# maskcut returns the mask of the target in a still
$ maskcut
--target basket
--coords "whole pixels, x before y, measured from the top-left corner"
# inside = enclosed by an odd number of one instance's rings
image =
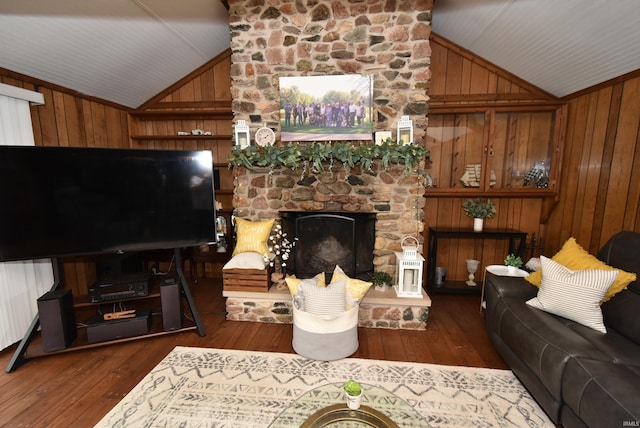
[[[403,255],[405,260],[417,260],[417,256],[418,252],[419,244],[418,240],[412,236],[407,236],[402,239],[401,244]],[[414,242],[410,242],[411,239]]]

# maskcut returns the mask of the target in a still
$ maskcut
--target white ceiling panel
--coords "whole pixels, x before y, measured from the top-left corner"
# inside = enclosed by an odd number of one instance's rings
[[[96,1],[62,0],[39,1],[34,0],[0,2],[0,37],[3,41],[0,53],[0,67],[76,90],[82,93],[131,107],[137,107],[229,47],[228,12],[221,3],[213,0],[186,0],[178,2],[170,0],[100,0]]]
[[[567,95],[640,68],[640,1],[632,0],[435,0],[432,25],[434,32],[444,37],[533,84],[559,97]]]
[[[139,106],[229,47],[228,14],[220,0],[0,0],[0,67],[66,87],[88,95],[131,107]],[[640,68],[640,0],[434,0],[432,25],[435,33],[444,37],[556,96],[564,96]]]

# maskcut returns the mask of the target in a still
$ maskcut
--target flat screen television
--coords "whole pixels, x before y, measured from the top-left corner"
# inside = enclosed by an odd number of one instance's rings
[[[98,254],[118,254],[126,252],[196,246],[215,242],[215,210],[212,153],[207,151],[160,150],[49,147],[0,146],[0,261],[4,261]]]

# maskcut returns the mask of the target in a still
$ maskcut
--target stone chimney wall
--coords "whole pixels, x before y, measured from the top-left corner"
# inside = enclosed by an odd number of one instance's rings
[[[306,0],[229,0],[232,60],[231,68],[233,111],[236,120],[243,119],[250,123],[253,132],[264,123],[279,131],[279,76],[348,74],[365,74],[374,76],[374,106],[375,130],[394,130],[401,116],[408,115],[414,122],[414,141],[423,145],[428,107],[427,93],[430,76],[430,45],[432,0],[336,0],[330,1]]]
[[[406,171],[404,165],[394,165],[385,171],[380,164],[374,164],[372,172],[362,174],[359,167],[353,169],[345,168],[337,162],[330,171],[327,164],[325,172],[300,176],[302,171],[279,168],[272,171],[266,168],[250,170],[243,168],[235,168],[235,188],[234,203],[235,213],[238,217],[259,220],[278,218],[280,210],[293,211],[359,212],[376,213],[374,256],[374,268],[395,275],[395,260],[394,251],[401,251],[401,241],[404,236],[411,235],[420,240],[423,232],[424,186],[419,175]]]
[[[232,59],[231,74],[234,121],[245,120],[251,125],[251,135],[265,123],[280,135],[279,77],[312,75],[361,74],[373,76],[374,131],[394,131],[401,116],[409,116],[414,126],[414,144],[424,144],[427,121],[431,50],[429,43],[432,0],[229,0]],[[402,237],[409,234],[421,239],[423,224],[424,189],[419,173],[405,171],[404,165],[395,165],[385,171],[376,163],[371,173],[335,164],[330,171],[301,174],[303,166],[296,170],[279,170],[234,168],[235,182],[234,208],[238,216],[255,220],[278,217],[279,209],[293,210],[360,211],[377,212],[375,265],[377,269],[393,273],[395,260],[391,250],[399,251]]]

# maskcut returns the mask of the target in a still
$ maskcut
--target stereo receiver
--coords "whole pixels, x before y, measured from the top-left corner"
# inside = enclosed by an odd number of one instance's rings
[[[97,303],[101,302],[122,300],[133,297],[146,296],[149,294],[148,287],[148,275],[144,274],[132,274],[130,275],[121,275],[116,277],[111,280],[97,280],[89,289],[89,299],[91,303]]]

